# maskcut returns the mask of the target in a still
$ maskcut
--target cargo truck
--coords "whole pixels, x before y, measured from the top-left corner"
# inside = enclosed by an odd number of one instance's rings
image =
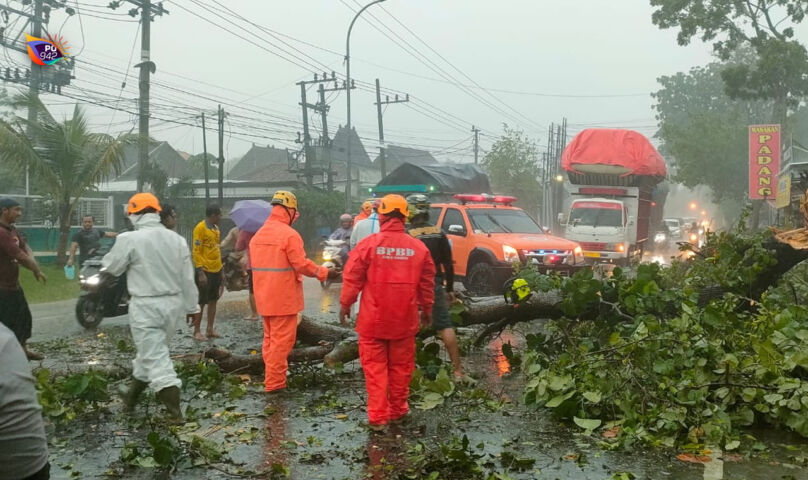
[[[642,256],[643,250],[649,247],[649,238],[652,231],[652,221],[660,222],[664,198],[660,198],[659,184],[666,178],[666,166],[663,158],[644,136],[635,131],[611,129],[586,129],[578,134],[565,149],[562,155],[562,167],[567,175],[568,182],[565,186],[570,196],[570,207],[567,215],[561,214],[559,219],[564,227],[564,237],[580,244],[586,259],[592,263],[605,262],[625,265]]]

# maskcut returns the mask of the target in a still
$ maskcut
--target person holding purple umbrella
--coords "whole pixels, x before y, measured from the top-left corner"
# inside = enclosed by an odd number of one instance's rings
[[[247,271],[251,316],[244,319],[255,321],[260,318],[257,311],[254,293],[252,269],[249,254],[249,245],[250,241],[257,231],[261,228],[268,218],[272,209],[272,204],[263,200],[242,200],[236,202],[230,213],[231,218],[240,230],[236,241],[235,252],[244,252],[244,259]]]

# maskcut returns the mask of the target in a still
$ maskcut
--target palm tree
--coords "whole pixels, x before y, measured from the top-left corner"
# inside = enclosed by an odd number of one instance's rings
[[[71,117],[58,122],[37,98],[21,97],[18,101],[19,105],[32,105],[36,112],[36,121],[30,122],[21,116],[10,122],[0,121],[0,162],[18,169],[29,168],[32,177],[36,178],[57,206],[59,219],[59,239],[57,247],[57,260],[60,265],[65,262],[72,215],[81,197],[113,173],[118,173],[123,162],[123,146],[132,141],[132,135],[124,135],[116,138],[109,135],[90,132],[85,114],[77,104]]]

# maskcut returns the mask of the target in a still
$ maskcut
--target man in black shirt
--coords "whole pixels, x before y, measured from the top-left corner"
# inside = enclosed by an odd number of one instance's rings
[[[436,268],[435,287],[435,297],[432,315],[434,329],[438,332],[449,354],[453,367],[455,380],[459,380],[463,378],[462,364],[454,328],[449,311],[449,305],[455,301],[455,297],[453,289],[454,281],[454,276],[451,246],[448,239],[439,227],[429,224],[429,214],[430,202],[427,196],[422,194],[414,194],[407,197],[409,216],[408,233],[423,242],[429,250]]]
[[[94,228],[94,220],[93,216],[89,215],[82,218],[82,229],[75,233],[72,238],[69,257],[67,265],[73,267],[77,248],[79,252],[79,267],[81,267],[86,260],[93,255],[96,250],[101,246],[100,241],[103,238],[115,238],[116,232],[105,232],[102,230]]]

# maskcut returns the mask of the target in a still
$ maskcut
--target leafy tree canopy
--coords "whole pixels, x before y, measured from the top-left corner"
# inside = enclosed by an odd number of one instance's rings
[[[537,213],[540,196],[540,186],[537,178],[539,173],[538,158],[538,148],[535,141],[524,135],[524,132],[504,125],[503,133],[482,160],[482,164],[487,170],[492,187],[497,193],[513,194],[519,198],[517,204],[535,216]]]
[[[656,99],[655,111],[660,126],[657,136],[663,141],[662,150],[675,160],[675,179],[687,186],[707,185],[711,188],[717,202],[728,200],[738,202],[745,198],[747,185],[748,139],[748,124],[765,123],[770,117],[773,106],[771,101],[733,100],[725,93],[721,73],[728,63],[715,62],[703,67],[693,68],[687,73],[680,72],[671,76],[664,76],[657,79],[663,88],[651,95]]]
[[[799,103],[800,99],[808,95],[808,53],[803,45],[794,38],[794,27],[804,20],[808,4],[802,0],[651,0],[651,5],[656,7],[652,17],[653,23],[663,29],[680,28],[677,38],[679,45],[688,45],[694,37],[706,42],[713,42],[714,51],[723,60],[729,60],[737,49],[744,46],[753,48],[758,57],[750,63],[729,65],[721,73],[727,94],[732,98],[751,99],[775,99],[777,103],[776,119],[785,120],[787,108],[795,108]]]

